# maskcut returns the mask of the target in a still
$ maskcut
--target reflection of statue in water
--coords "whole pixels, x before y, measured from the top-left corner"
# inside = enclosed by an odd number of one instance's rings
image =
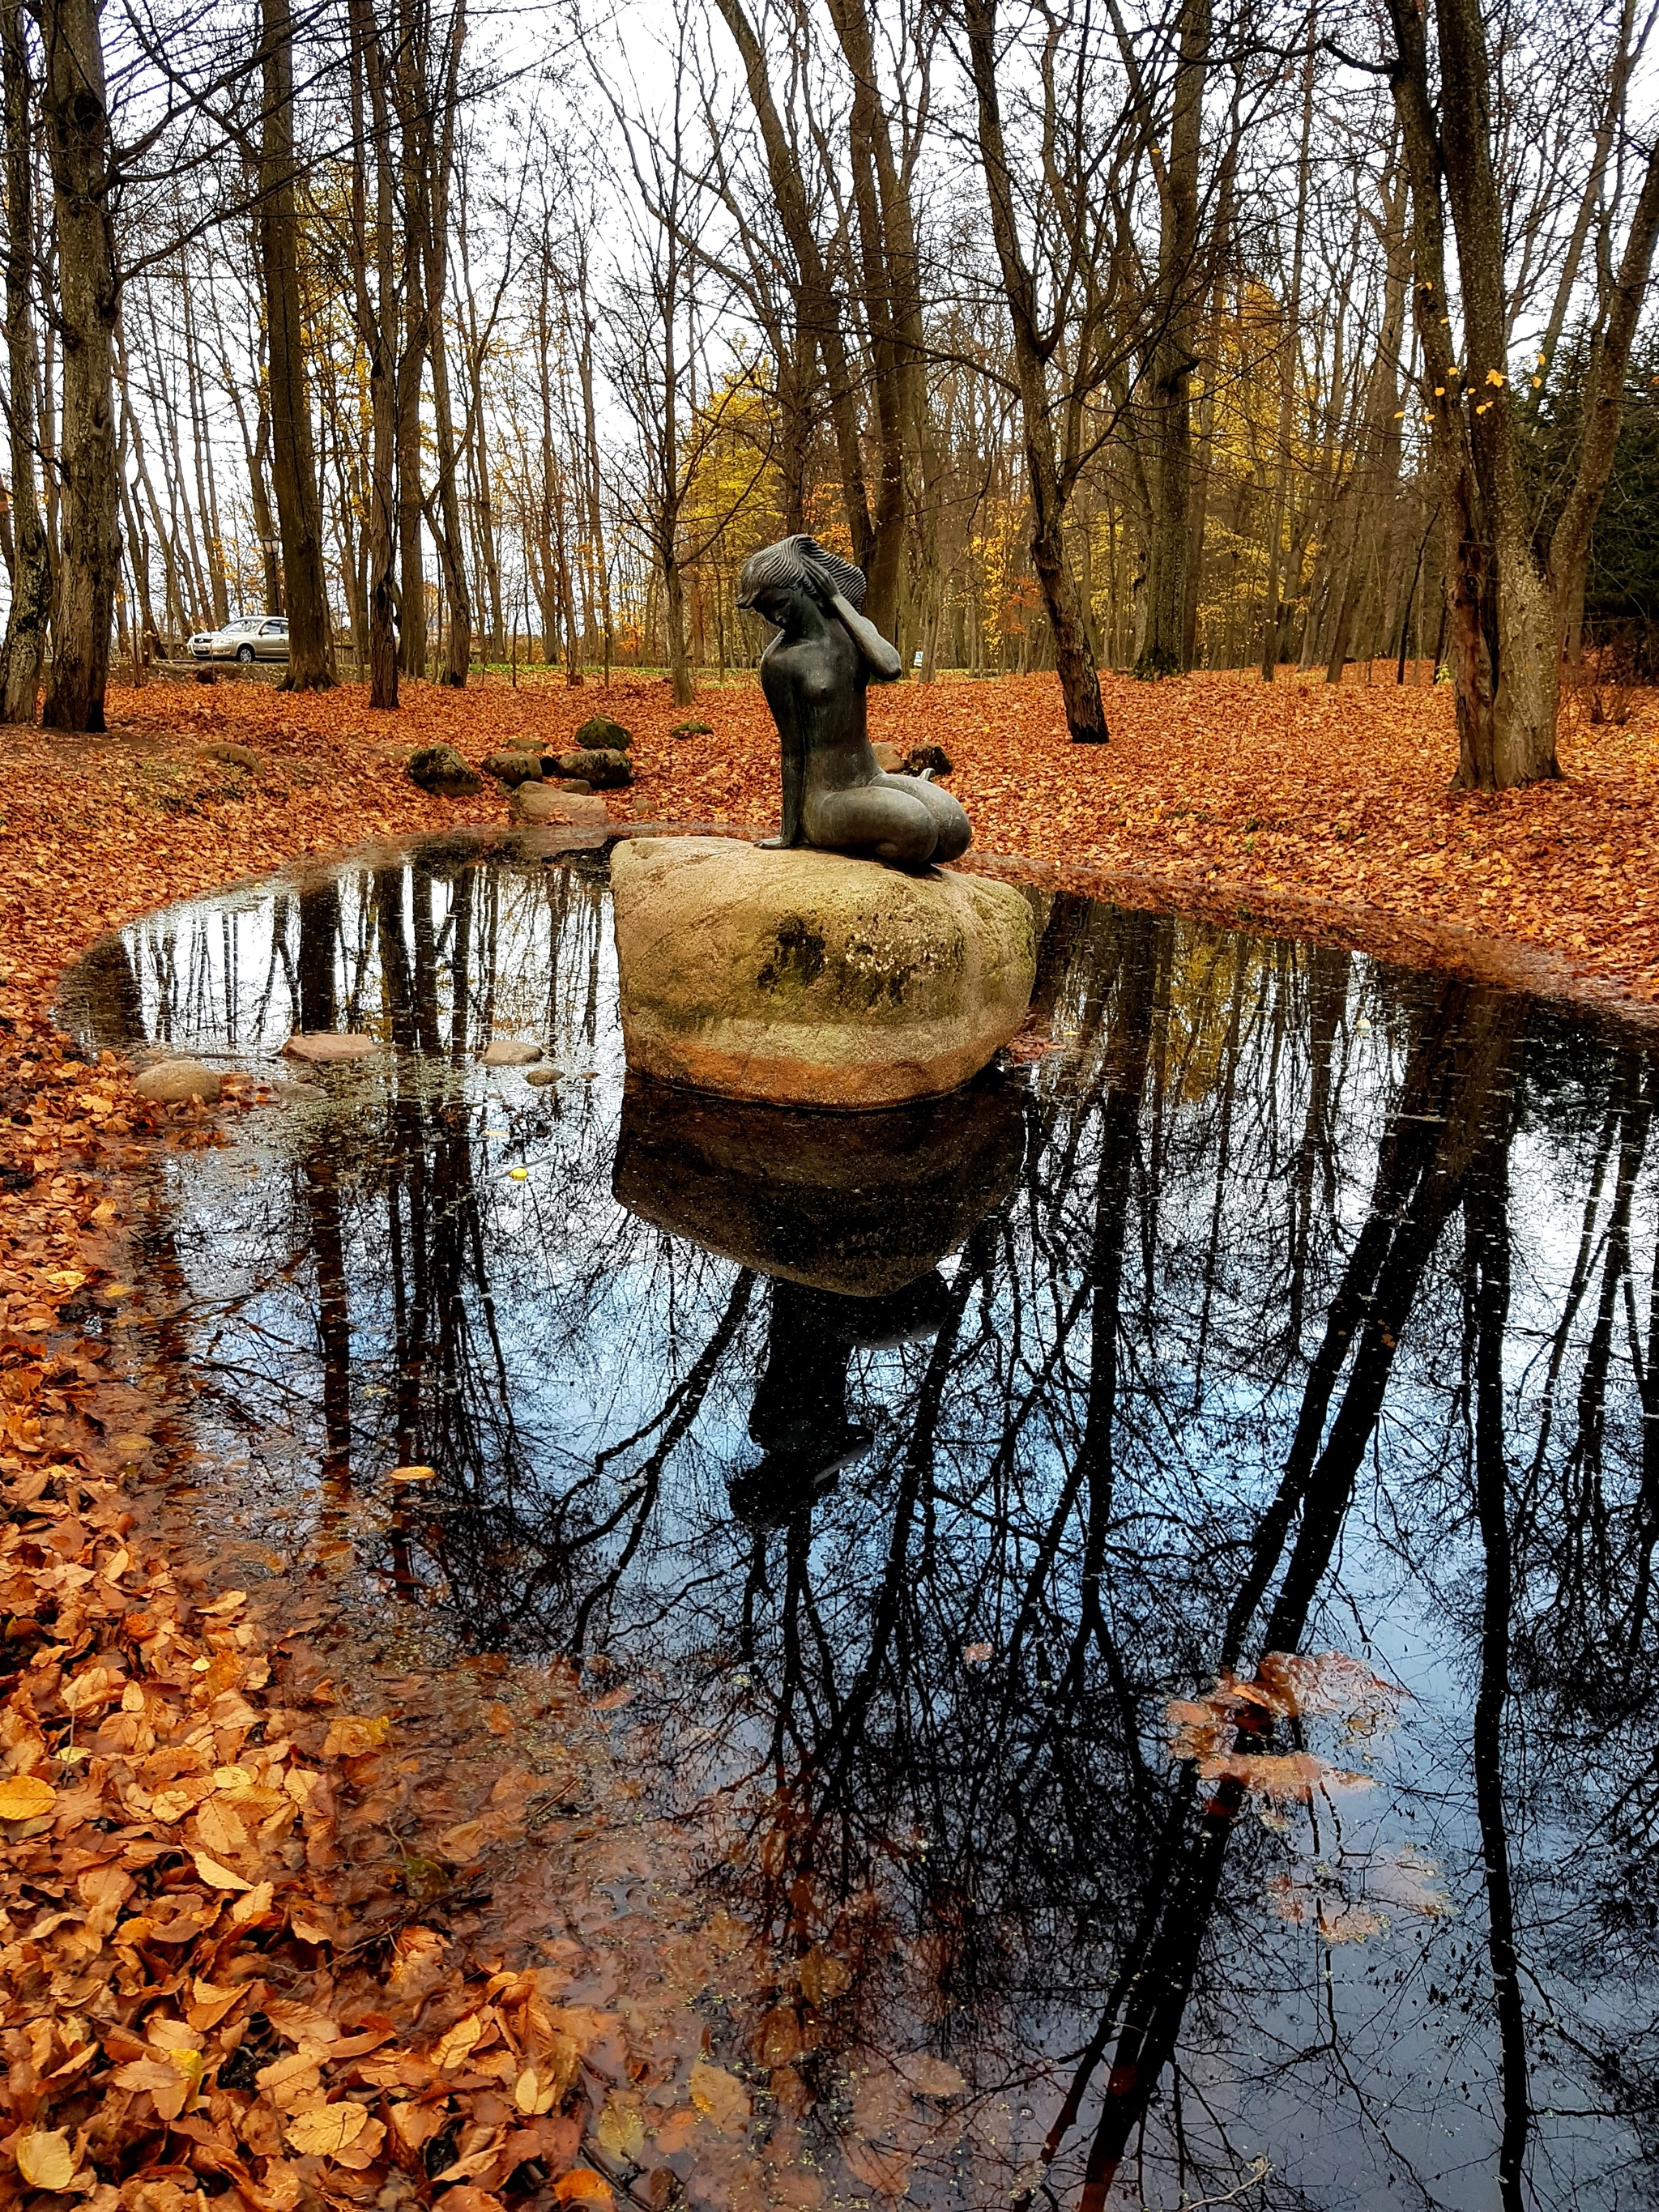
[[[878,767],[866,735],[866,689],[869,681],[892,682],[902,673],[898,653],[860,612],[866,589],[864,574],[805,536],[799,534],[758,551],[747,561],[739,580],[738,605],[757,612],[778,630],[760,659],[760,678],[781,741],[783,817],[779,844],[863,854],[912,870],[957,859],[971,842],[971,828],[959,802],[924,778],[888,775]]]
[[[749,1423],[750,1437],[766,1455],[758,1465],[733,1475],[728,1486],[732,1508],[738,1518],[755,1528],[782,1527],[833,1486],[839,1471],[863,1456],[874,1440],[873,1431],[847,1419],[847,1386],[851,1352],[923,1340],[937,1333],[945,1318],[950,1292],[942,1277],[932,1272],[900,1291],[876,1298],[852,1297],[805,1287],[781,1278],[773,1283],[766,1367],[757,1385]]]

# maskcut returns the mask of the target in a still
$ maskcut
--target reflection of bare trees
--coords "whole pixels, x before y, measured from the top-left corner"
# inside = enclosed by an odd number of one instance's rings
[[[455,1063],[507,1024],[558,1028],[596,1066],[609,1039],[604,902],[581,872],[477,868],[438,856],[301,893],[264,939],[252,919],[234,986],[184,924],[133,946],[120,1018],[182,1037],[209,1007],[384,1024],[404,1048],[391,1075],[297,1111],[281,1203],[234,1217],[248,1287],[221,1346],[245,1403],[295,1389],[331,1466],[428,1460],[441,1473],[386,1537],[389,1583],[476,1640],[611,1655],[640,1675],[635,1711],[661,1733],[659,1788],[710,1835],[710,1881],[758,1932],[769,2019],[795,2021],[791,2105],[817,2100],[824,2147],[849,2118],[842,2090],[927,2041],[969,2072],[974,2201],[1048,2188],[1095,2206],[1237,2189],[1257,2142],[1274,2158],[1264,2201],[1334,2211],[1403,2176],[1436,2203],[1431,2142],[1490,2172],[1503,2207],[1546,2203],[1573,2110],[1610,2115],[1559,2161],[1599,2173],[1640,2133],[1656,1967],[1654,1555],[1659,1534],[1659,1308],[1651,1063],[1466,981],[1384,976],[1340,953],[1267,945],[1057,899],[1042,951],[1041,1011],[1069,1047],[1031,1074],[1017,1182],[927,1291],[927,1327],[883,1328],[687,1242],[678,1214],[721,1170],[721,1132],[706,1129],[653,1227],[612,1202],[616,1089],[570,1085],[478,1112]],[[1163,1703],[1275,1650],[1360,1641],[1386,1673],[1429,1623],[1442,1664],[1367,1819],[1432,1843],[1463,1920],[1373,1939],[1400,1985],[1385,2015],[1361,1998],[1364,1970],[1267,1917],[1261,1892],[1293,1847],[1227,1780],[1206,1784],[1164,1754]],[[193,1266],[192,1221],[226,1200],[184,1183],[176,1249]],[[920,2201],[958,2185],[919,2142],[909,2191]],[[1361,1846],[1321,1811],[1318,1849],[1364,1870]],[[629,1156],[647,1180],[674,1147],[653,1124]],[[825,1487],[818,1462],[855,1433],[869,1448]],[[1286,2101],[1310,2122],[1305,2170],[1289,2165]]]

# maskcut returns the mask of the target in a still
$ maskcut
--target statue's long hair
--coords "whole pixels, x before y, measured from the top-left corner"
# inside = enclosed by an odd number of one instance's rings
[[[847,600],[856,610],[861,610],[867,588],[864,572],[805,534],[796,534],[753,553],[746,562],[739,578],[737,603],[741,609],[751,606],[757,595],[769,586],[796,583],[815,579]]]

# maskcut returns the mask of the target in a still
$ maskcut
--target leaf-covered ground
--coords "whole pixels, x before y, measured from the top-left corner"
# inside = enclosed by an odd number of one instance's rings
[[[166,1317],[150,1308],[137,1237],[156,1148],[209,1143],[254,1092],[234,1085],[219,1111],[143,1107],[124,1063],[76,1060],[50,1019],[58,971],[100,932],[163,903],[319,849],[507,813],[495,790],[459,803],[423,798],[401,772],[414,745],[444,738],[475,760],[525,732],[561,740],[599,707],[632,726],[639,780],[613,812],[769,828],[776,814],[775,740],[752,684],[703,694],[693,737],[659,682],[569,690],[548,680],[450,694],[414,686],[397,717],[371,716],[357,688],[295,701],[253,684],[116,691],[106,738],[9,732],[0,875],[0,2201],[178,2212],[222,2196],[253,2207],[589,2203],[817,2204],[835,2190],[797,2156],[805,2052],[854,2049],[860,1948],[879,1933],[831,1924],[781,1959],[732,1918],[694,1909],[685,1842],[636,1806],[603,1712],[556,1671],[481,1665],[435,1681],[333,1643],[327,1579],[269,1619],[216,1562],[184,1555],[145,1474],[185,1433],[138,1353]],[[1565,732],[1560,783],[1497,799],[1453,797],[1450,699],[1441,691],[1197,679],[1149,689],[1113,683],[1109,748],[1069,747],[1051,678],[876,693],[874,735],[945,745],[983,854],[1060,866],[1126,898],[1341,935],[1358,945],[1519,975],[1639,1013],[1659,997],[1659,872],[1654,866],[1652,725]],[[953,2142],[951,2069],[916,2056],[859,2074],[842,2137],[847,2178],[863,2193],[902,2193],[909,2141]],[[250,747],[257,766],[211,757],[214,744]]]

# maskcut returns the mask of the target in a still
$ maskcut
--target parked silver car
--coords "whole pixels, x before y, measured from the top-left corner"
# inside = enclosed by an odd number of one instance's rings
[[[222,629],[194,634],[188,641],[189,652],[198,659],[227,659],[248,663],[258,659],[287,660],[289,657],[288,618],[282,617],[254,617],[234,619]]]

